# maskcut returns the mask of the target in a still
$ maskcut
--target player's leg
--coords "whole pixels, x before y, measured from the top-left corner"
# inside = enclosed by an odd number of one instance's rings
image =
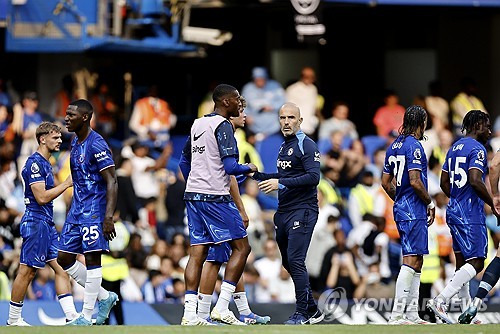
[[[60,246],[60,236],[54,226],[51,227],[51,242],[48,253],[47,260],[47,264],[55,271],[55,286],[58,300],[65,315],[67,322],[72,320],[78,317],[74,303],[71,284],[69,276],[67,272],[63,270],[61,266],[57,262],[58,250]]]
[[[198,316],[204,319],[208,319],[210,316],[210,311],[212,296],[216,284],[219,271],[222,263],[216,262],[212,259],[209,261],[211,254],[215,252],[214,247],[210,247],[208,256],[207,260],[203,266],[199,291],[198,296]]]
[[[403,265],[407,267],[413,269],[413,275],[409,293],[406,302],[406,319],[418,324],[428,324],[428,322],[420,319],[418,312],[419,308],[418,299],[419,301],[419,295],[420,283],[421,271],[423,263],[423,255],[417,255],[415,256],[407,256],[403,258]]]
[[[451,281],[447,284],[443,290],[436,298],[438,300],[447,304],[459,291],[466,284],[480,272],[484,267],[484,259],[486,258],[487,244],[487,240],[486,227],[481,225],[471,225],[449,225],[453,238],[454,249],[457,254],[458,249],[461,253],[457,257],[459,265],[465,258],[465,263],[456,271]],[[459,249],[454,248],[456,243]]]
[[[203,265],[208,253],[208,245],[214,242],[205,224],[205,216],[208,206],[206,202],[198,201],[186,201],[186,206],[190,239],[189,259],[184,273],[185,285],[185,294],[184,311],[181,323],[183,325],[211,325],[208,321],[197,316],[198,291]]]
[[[88,321],[92,321],[92,316],[102,282],[101,251],[91,251],[84,254],[85,258],[86,266],[86,281],[84,289],[84,300],[82,312],[83,317]]]
[[[235,325],[246,325],[237,319],[228,307],[236,288],[236,284],[240,279],[246,264],[247,258],[251,250],[248,240],[246,230],[240,215],[234,203],[221,203],[218,206],[218,211],[210,210],[212,216],[207,220],[212,227],[210,231],[218,230],[220,234],[216,234],[212,232],[212,237],[215,243],[219,243],[228,240],[231,247],[231,255],[227,263],[219,297],[213,311],[211,312],[212,319]]]
[[[76,310],[72,294],[72,289],[70,279],[68,273],[62,269],[62,267],[54,260],[47,263],[55,272],[55,285],[58,301],[66,317],[66,321],[70,321],[78,317],[78,314]]]
[[[420,250],[421,246],[417,244],[414,235],[420,225],[419,221],[399,221],[397,225],[401,241],[403,258],[403,262],[396,282],[394,302],[392,312],[389,320],[389,324],[397,325],[404,324],[410,324],[414,323],[404,317],[405,308],[410,297],[415,274],[421,269],[422,263],[420,255],[424,252]],[[427,239],[423,242],[425,243],[425,249],[427,249]],[[420,281],[418,275],[418,286]],[[415,280],[415,288],[417,284]],[[426,239],[428,234],[425,234]]]
[[[36,273],[37,268],[31,267],[24,264],[20,264],[17,275],[14,281],[12,286],[11,297],[9,308],[9,314],[7,322],[7,325],[12,326],[30,326],[24,322],[21,316],[23,304],[26,292],[29,285],[33,279]]]
[[[20,256],[20,264],[17,275],[12,286],[11,299],[9,310],[9,318],[6,324],[16,326],[29,326],[21,317],[23,303],[28,286],[35,276],[37,268],[43,268],[48,255],[48,251],[51,243],[50,225],[42,221],[29,217],[24,217],[20,227],[20,232],[23,239]]]
[[[270,322],[271,318],[268,316],[261,316],[253,313],[249,305],[245,289],[243,274],[236,286],[235,294],[233,294],[233,298],[238,309],[240,315],[239,320],[247,324],[266,324]]]
[[[497,283],[499,279],[500,275],[500,247],[497,251],[497,255],[494,259],[488,266],[485,271],[477,292],[475,297],[472,303],[465,312],[460,315],[459,320],[460,323],[467,324],[471,322],[474,318],[476,316],[477,312],[481,305],[483,300],[491,290]]]

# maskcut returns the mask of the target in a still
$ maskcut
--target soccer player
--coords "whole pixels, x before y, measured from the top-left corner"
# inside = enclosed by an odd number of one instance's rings
[[[382,185],[387,194],[394,200],[394,216],[400,236],[403,258],[403,262],[396,283],[395,298],[392,313],[389,320],[389,324],[397,325],[414,324],[430,324],[418,317],[418,299],[423,255],[428,254],[428,226],[432,224],[435,216],[435,206],[427,190],[427,159],[423,147],[419,141],[423,139],[427,121],[427,114],[424,108],[415,105],[407,108],[399,135],[387,150],[382,178]],[[396,184],[394,187],[393,178]]]
[[[71,102],[67,108],[65,121],[68,131],[75,132],[76,136],[71,143],[70,165],[74,188],[72,203],[61,234],[61,244],[58,255],[58,262],[64,270],[85,288],[82,314],[67,325],[92,326],[92,316],[96,300],[99,300],[99,310],[96,321],[96,325],[102,325],[109,316],[109,312],[118,299],[116,293],[107,291],[101,287],[102,278],[101,253],[109,251],[108,241],[113,239],[116,235],[113,220],[113,214],[116,206],[117,190],[117,183],[114,164],[110,150],[107,144],[101,136],[90,128],[90,123],[93,113],[93,107],[87,100],[82,99]],[[86,267],[76,259],[77,254],[84,254]]]
[[[443,167],[440,181],[441,189],[450,199],[446,212],[447,223],[452,235],[457,270],[451,280],[436,298],[428,301],[427,306],[445,323],[454,323],[447,313],[447,306],[450,300],[461,290],[460,296],[469,296],[468,285],[470,280],[483,270],[485,260],[487,253],[487,233],[485,221],[484,203],[488,204],[496,216],[498,215],[484,182],[487,165],[487,153],[484,146],[491,134],[491,126],[488,114],[478,110],[471,110],[464,117],[461,131],[466,132],[465,137],[454,143],[448,152]]]
[[[219,245],[210,247],[208,253],[206,261],[203,267],[198,298],[198,316],[204,319],[210,320],[210,311],[211,301],[217,278],[221,265],[229,260],[231,252],[231,248],[229,243],[226,242]],[[249,305],[245,291],[243,277],[241,277],[237,284],[233,298],[240,314],[239,320],[244,323],[251,324],[267,324],[270,320],[270,316],[260,316],[252,312]],[[240,213],[245,227],[248,227],[249,220],[240,197],[239,191],[233,192],[233,189],[237,190],[237,187],[231,187],[230,190],[233,200]],[[246,116],[244,112],[246,105],[246,100],[242,96],[242,106],[238,117],[231,117],[230,121],[235,129],[244,127]],[[237,177],[231,176],[231,182],[237,182],[239,186],[246,178],[245,174]],[[235,155],[238,156],[238,150]]]
[[[68,274],[58,265],[56,260],[59,243],[59,234],[54,227],[53,216],[53,200],[60,195],[68,188],[72,186],[71,176],[58,185],[54,187],[54,177],[51,165],[49,161],[52,153],[59,151],[61,141],[61,129],[55,124],[48,122],[42,122],[36,130],[36,138],[39,145],[38,150],[28,158],[21,174],[25,186],[24,190],[26,209],[21,221],[20,231],[23,238],[20,257],[20,264],[16,278],[13,284],[9,309],[9,317],[7,321],[7,326],[30,326],[21,317],[23,302],[28,286],[33,279],[38,268],[44,268],[46,262],[55,272],[55,283],[59,302],[65,314],[67,321],[73,320],[77,315],[71,293],[71,286]]]
[[[238,191],[236,182],[231,182],[231,175],[239,175],[257,171],[254,164],[241,165],[236,161],[237,147],[229,117],[238,116],[242,104],[240,94],[233,86],[222,84],[216,87],[212,96],[215,103],[214,112],[196,120],[191,129],[191,134],[183,150],[180,163],[180,168],[187,182],[184,198],[186,205],[190,238],[190,256],[185,271],[185,282],[186,288],[184,314],[181,325],[212,325],[207,320],[199,317],[196,312],[197,308],[198,292],[203,264],[206,259],[209,245],[230,242],[232,252],[227,264],[219,298],[211,314],[211,319],[230,324],[243,325],[228,308],[228,305],[242,274],[250,250],[246,230],[239,212],[230,194]]]
[[[307,252],[318,215],[317,187],[320,177],[320,154],[316,143],[304,134],[300,129],[302,121],[299,107],[292,103],[286,103],[279,109],[279,119],[281,130],[286,139],[280,148],[277,161],[278,173],[253,173],[253,179],[260,180],[259,187],[266,194],[278,189],[278,208],[274,218],[274,222],[276,230],[276,238],[282,257],[283,266],[290,274],[295,285],[296,310],[285,323],[291,325],[314,324],[321,322],[324,318],[324,314],[318,308],[313,298],[305,262]]]
[[[459,316],[459,323],[468,324],[474,319],[481,305],[483,300],[494,286],[495,286],[499,279],[500,273],[500,247],[498,247],[496,256],[486,269],[483,275],[482,281],[480,282],[478,290],[472,303],[465,312]],[[492,194],[493,196],[493,203],[496,211],[500,212],[500,194],[498,190],[498,186],[500,175],[500,152],[497,152],[491,162],[489,169],[489,176]],[[497,224],[500,224],[500,222],[497,218]]]

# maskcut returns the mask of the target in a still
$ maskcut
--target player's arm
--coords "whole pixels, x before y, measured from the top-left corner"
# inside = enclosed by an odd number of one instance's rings
[[[487,189],[485,184],[482,179],[483,174],[481,170],[477,168],[470,168],[468,172],[469,183],[479,197],[487,204],[493,209],[494,209],[493,201]]]
[[[443,169],[441,173],[440,180],[440,187],[444,193],[447,197],[450,197],[451,189],[450,181],[448,171],[447,171]]]
[[[116,206],[118,188],[117,184],[117,180],[114,165],[100,171],[101,176],[102,176],[106,183],[106,206],[105,217],[103,223],[103,232],[106,240],[112,240],[116,235],[114,226],[113,217]]]
[[[235,176],[231,174],[230,179],[231,179],[230,184],[230,195],[231,195],[236,206],[242,218],[245,228],[247,228],[249,223],[249,219],[244,207],[239,191],[239,188],[237,180]]]
[[[319,152],[315,144],[311,141],[304,141],[304,153],[301,158],[301,160],[304,170],[304,174],[299,176],[286,178],[283,177],[279,178],[279,185],[289,188],[294,188],[316,186],[319,184],[320,178],[320,159]]]
[[[396,190],[396,189],[393,183],[392,184],[393,176],[392,174],[384,173],[383,172],[381,182],[383,188],[388,195],[393,201],[395,200]]]
[[[236,141],[234,137],[234,131],[232,126],[229,121],[224,121],[217,127],[214,133],[218,144],[219,151],[224,167],[225,172],[230,175],[236,175],[245,174],[257,171],[257,167],[252,163],[243,165],[239,164],[236,159],[237,153],[237,145]]]
[[[498,184],[500,176],[500,153],[497,152],[494,157],[491,161],[489,169],[489,175],[491,190],[493,197],[493,201],[495,208],[495,209],[498,213],[500,210],[500,195],[498,189]]]
[[[409,174],[410,184],[414,191],[421,200],[427,205],[428,225],[430,225],[433,223],[435,215],[435,208],[434,203],[428,192],[421,179],[421,171],[418,169],[409,170]]]
[[[45,189],[45,182],[44,181],[32,183],[30,186],[36,200],[39,205],[44,205],[50,202],[62,194],[65,190],[73,185],[71,175],[71,173],[66,180],[57,186],[50,189]]]
[[[187,181],[191,168],[191,137],[189,136],[186,142],[181,154],[181,158],[179,163],[179,167],[183,176],[185,181]]]

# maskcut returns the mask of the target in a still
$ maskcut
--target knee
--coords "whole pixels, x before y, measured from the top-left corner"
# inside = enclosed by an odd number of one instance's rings
[[[239,253],[240,255],[247,258],[251,251],[251,247],[249,243],[247,238],[242,239],[238,240],[238,242],[233,243],[233,247],[232,251],[235,252]]]
[[[472,265],[477,273],[481,272],[484,268],[484,259],[482,258],[477,258],[475,259],[469,260],[468,263]]]

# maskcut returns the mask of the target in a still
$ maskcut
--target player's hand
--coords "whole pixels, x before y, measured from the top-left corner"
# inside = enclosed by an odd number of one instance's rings
[[[241,212],[240,211],[240,215],[242,219],[245,229],[247,229],[249,225],[249,218],[245,211]]]
[[[267,194],[273,191],[278,190],[278,179],[268,179],[270,180],[263,181],[258,183],[260,190]]]
[[[114,226],[114,222],[112,217],[108,218],[105,218],[103,224],[103,231],[105,239],[109,241],[113,240],[116,236],[116,232]]]
[[[500,213],[500,195],[498,195],[493,197],[494,210],[492,211],[497,211],[495,212]]]
[[[257,172],[258,170],[258,168],[252,163],[248,163],[247,166],[251,168],[251,172]]]
[[[429,209],[431,208],[427,208],[427,225],[430,226],[433,224],[435,217],[435,208]]]

